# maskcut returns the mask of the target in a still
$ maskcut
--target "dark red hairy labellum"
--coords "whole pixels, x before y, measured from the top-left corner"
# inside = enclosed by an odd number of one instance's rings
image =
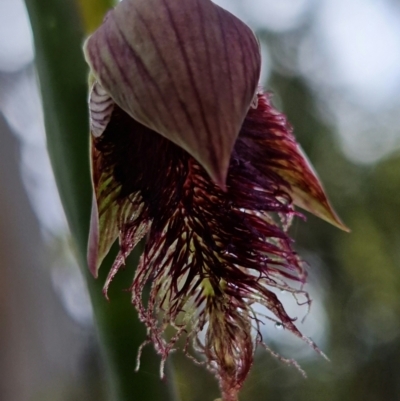
[[[294,251],[286,229],[295,213],[291,196],[291,186],[279,171],[295,169],[297,153],[293,150],[296,145],[284,118],[271,107],[267,97],[259,95],[257,108],[249,110],[232,153],[225,191],[216,185],[197,161],[182,149],[155,132],[137,122],[116,106],[109,124],[100,138],[93,139],[93,177],[95,188],[104,188],[98,192],[99,217],[110,207],[114,207],[120,235],[120,252],[109,275],[105,289],[138,241],[146,235],[146,245],[132,284],[132,300],[148,330],[148,336],[164,360],[181,334],[186,333],[188,340],[193,340],[194,347],[205,356],[207,367],[218,376],[225,401],[235,401],[251,366],[256,345],[262,342],[259,326],[260,320],[253,310],[253,305],[262,303],[272,314],[274,320],[315,347],[311,341],[303,337],[285,311],[273,290],[278,289],[299,292],[288,285],[288,281],[304,284],[306,276],[302,262]],[[150,297],[146,305],[141,298],[145,283],[151,283]],[[167,326],[173,326],[177,333],[167,341],[162,335]]]

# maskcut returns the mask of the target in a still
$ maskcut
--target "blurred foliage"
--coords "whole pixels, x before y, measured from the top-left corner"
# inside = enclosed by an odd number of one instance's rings
[[[116,2],[113,0],[76,0],[78,5],[85,30],[88,34],[94,31],[101,23],[108,9],[110,9]]]

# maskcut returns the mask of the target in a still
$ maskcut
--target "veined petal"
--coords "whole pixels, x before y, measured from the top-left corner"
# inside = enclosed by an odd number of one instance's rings
[[[165,137],[184,149],[198,161],[218,185],[224,188],[232,150],[247,112],[256,92],[260,70],[260,60],[259,45],[252,31],[243,23],[231,14],[208,0],[124,0],[108,14],[104,23],[85,43],[85,55],[95,77],[116,103],[134,119]]]
[[[92,136],[99,137],[103,133],[107,126],[111,118],[115,103],[110,96],[99,83],[95,81],[92,85],[89,96],[90,129]]]
[[[122,143],[121,148],[115,152],[114,146],[104,145],[101,136],[97,138],[92,134],[91,139],[91,165],[92,185],[94,190],[88,247],[88,263],[90,271],[96,276],[101,263],[115,241],[119,237],[129,238],[129,245],[120,243],[121,250],[119,260],[120,265],[124,263],[127,256],[146,233],[150,223],[145,211],[143,199],[138,191],[131,190],[127,195],[126,189],[117,179],[126,173],[119,168],[118,158],[124,150],[129,152]],[[135,122],[124,114],[120,117],[119,110],[116,106],[112,108],[111,115],[107,117],[109,123],[104,126],[104,134],[110,131],[116,134],[125,130],[132,130],[132,124],[135,128]],[[107,283],[109,283],[115,273],[111,270]],[[123,157],[129,157],[129,154],[122,154]]]
[[[298,160],[297,168],[293,172],[285,169],[280,171],[282,175],[291,185],[291,195],[293,200],[296,205],[339,228],[347,232],[351,231],[341,220],[331,205],[324,191],[322,184],[308,158],[299,144],[297,146],[298,155],[303,158]]]
[[[242,130],[255,132],[263,130],[269,134],[264,136],[262,140],[267,153],[265,156],[265,162],[262,161],[261,154],[256,164],[261,171],[265,171],[266,168],[279,174],[286,183],[289,184],[287,191],[296,205],[324,220],[345,231],[350,231],[340,219],[331,206],[320,181],[309,160],[292,134],[292,129],[284,115],[273,108],[268,97],[259,94],[259,106],[258,110],[250,110]]]

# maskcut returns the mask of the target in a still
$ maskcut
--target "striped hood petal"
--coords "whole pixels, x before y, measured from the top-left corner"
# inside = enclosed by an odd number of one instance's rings
[[[199,162],[218,185],[224,188],[232,149],[257,89],[261,62],[258,42],[254,34],[245,24],[228,12],[208,0],[124,0],[113,10],[109,12],[103,24],[86,42],[84,48],[86,58],[96,79],[119,106],[137,121],[165,137],[184,149]]]

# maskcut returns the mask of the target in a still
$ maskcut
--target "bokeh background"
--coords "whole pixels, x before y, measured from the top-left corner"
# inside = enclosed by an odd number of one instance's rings
[[[343,401],[400,401],[400,66],[400,2],[395,0],[217,0],[220,4],[252,26],[260,39],[263,57],[262,83],[272,93],[274,104],[288,116],[296,135],[318,172],[335,207],[352,232],[347,235],[309,215],[306,222],[296,221],[291,229],[298,251],[310,265],[308,290],[313,298],[312,309],[301,324],[307,311],[296,306],[289,294],[280,294],[292,316],[297,316],[300,329],[315,341],[331,360],[327,362],[307,346],[272,324],[266,324],[263,337],[270,347],[285,357],[296,359],[309,376],[306,380],[292,367],[282,364],[262,349],[257,352],[254,367],[241,395],[243,401]],[[43,116],[35,69],[33,42],[28,17],[23,0],[0,0],[0,366],[0,401],[46,401],[105,400],[105,366],[101,358],[87,290],[75,260],[67,225],[58,196],[46,150]],[[177,352],[173,358],[178,389],[183,401],[211,401],[218,397],[218,388],[213,377]],[[129,303],[129,294],[123,294],[124,302]],[[156,369],[145,374],[158,376]]]

